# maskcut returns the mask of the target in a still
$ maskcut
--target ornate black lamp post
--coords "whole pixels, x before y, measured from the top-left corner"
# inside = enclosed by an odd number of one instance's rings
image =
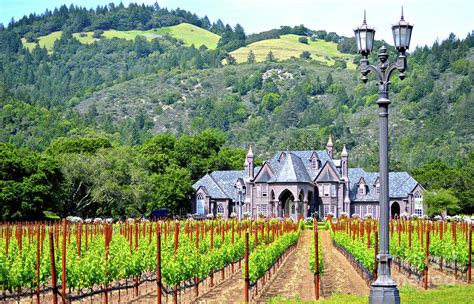
[[[389,172],[388,145],[388,107],[390,103],[388,96],[390,82],[389,81],[390,77],[395,70],[399,71],[399,78],[403,80],[405,77],[405,72],[407,65],[405,53],[409,47],[413,25],[408,24],[404,19],[402,7],[401,20],[396,24],[392,26],[394,41],[398,54],[396,62],[390,64],[388,61],[388,55],[387,50],[383,45],[380,49],[378,55],[380,63],[376,66],[369,64],[368,57],[372,50],[374,41],[375,29],[368,26],[366,22],[365,11],[363,24],[354,31],[359,52],[362,56],[360,67],[362,75],[362,80],[365,84],[368,80],[367,76],[370,71],[374,72],[379,86],[379,96],[377,103],[379,106],[379,156],[380,201],[379,245],[379,252],[377,256],[378,266],[378,271],[377,280],[372,283],[370,295],[369,299],[369,303],[400,303],[400,298],[396,283],[392,279],[390,270],[391,258],[389,251],[389,186],[388,182]]]

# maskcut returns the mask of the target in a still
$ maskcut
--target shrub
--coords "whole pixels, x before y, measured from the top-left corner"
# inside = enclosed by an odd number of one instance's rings
[[[93,33],[92,37],[96,39],[98,39],[103,38],[103,35],[104,31],[102,30],[95,30]]]
[[[308,51],[304,51],[300,54],[300,58],[307,60],[305,59],[311,59],[311,53]]]
[[[300,37],[298,40],[299,42],[304,44],[308,44],[308,38],[306,37]]]

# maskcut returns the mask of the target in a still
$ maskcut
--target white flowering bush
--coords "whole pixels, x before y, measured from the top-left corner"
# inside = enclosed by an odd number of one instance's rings
[[[237,216],[236,212],[232,212],[230,215],[231,218],[236,218]]]
[[[244,219],[246,219],[250,218],[251,215],[250,212],[244,212],[243,215]]]
[[[447,215],[445,219],[449,222],[451,222],[452,218],[451,216]]]
[[[74,224],[81,223],[83,222],[82,218],[75,216],[69,216],[65,218],[67,219],[66,220],[70,223]]]
[[[331,216],[329,217],[334,218],[334,213],[330,212],[326,214],[326,218],[327,217]]]
[[[418,214],[414,213],[410,216],[414,219],[418,219],[419,218]]]
[[[126,221],[128,223],[134,223],[135,221],[135,219],[133,218],[127,218]]]
[[[209,213],[205,216],[209,219],[213,219],[214,217],[213,213]]]
[[[314,219],[311,217],[307,217],[305,220],[305,224],[308,225],[313,225]]]
[[[344,211],[340,213],[340,218],[348,218],[349,216],[350,215],[346,212]]]
[[[372,219],[373,217],[374,216],[370,213],[368,213],[364,215],[364,218],[367,219]]]
[[[458,215],[456,215],[452,217],[452,220],[458,222],[462,221],[461,220],[461,217]]]
[[[100,224],[104,221],[100,218],[95,218],[93,221],[94,224]]]
[[[441,216],[439,215],[435,215],[433,219],[436,221],[442,221],[443,220]]]
[[[108,218],[104,221],[108,224],[113,224],[114,221],[113,218]]]
[[[92,223],[92,219],[88,218],[87,219],[86,218],[84,222],[87,224],[88,224]]]
[[[354,213],[354,215],[353,213],[351,217],[354,219],[359,219],[360,218],[359,214]]]

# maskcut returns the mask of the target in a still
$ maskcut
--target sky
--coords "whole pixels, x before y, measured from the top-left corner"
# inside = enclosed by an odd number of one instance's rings
[[[399,20],[401,7],[403,4],[405,20],[415,25],[412,37],[412,46],[432,45],[436,39],[442,40],[448,37],[451,32],[462,39],[470,32],[474,30],[474,0],[363,0],[359,1],[347,0],[220,0],[162,0],[157,3],[162,7],[173,9],[178,7],[195,13],[199,16],[207,15],[212,22],[220,18],[223,22],[233,25],[240,23],[248,34],[259,32],[286,25],[292,26],[303,24],[310,29],[332,31],[344,36],[352,36],[354,28],[362,23],[364,8],[367,12],[367,23],[371,26],[376,28],[376,39],[383,39],[389,43],[393,43],[390,26]],[[47,1],[29,0],[0,0],[0,23],[7,24],[13,18],[18,19],[33,12],[40,13],[44,12],[47,8],[51,10],[63,4],[69,5],[72,3],[89,8],[120,1],[106,0],[51,0]],[[125,5],[131,2],[153,4],[156,0],[138,0],[134,1],[122,0]]]

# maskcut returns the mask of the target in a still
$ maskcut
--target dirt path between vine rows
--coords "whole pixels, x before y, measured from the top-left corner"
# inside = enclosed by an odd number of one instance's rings
[[[337,249],[333,247],[330,237],[329,232],[325,230],[321,230],[322,250],[324,262],[324,273],[321,280],[322,286],[322,296],[327,297],[334,293],[365,295],[369,294],[369,288],[365,282],[365,281],[342,254]]]
[[[192,302],[196,303],[240,303],[244,302],[244,293],[243,289],[244,285],[244,280],[243,282],[241,271],[239,270],[234,273],[231,277],[227,279],[221,284],[213,288],[207,293],[197,299]]]
[[[309,301],[314,299],[313,275],[309,268],[309,257],[311,253],[311,245],[312,231],[304,230],[296,247],[285,260],[281,266],[273,276],[269,284],[264,289],[263,293],[258,297],[257,302],[263,302],[271,298],[294,299],[307,300]]]

